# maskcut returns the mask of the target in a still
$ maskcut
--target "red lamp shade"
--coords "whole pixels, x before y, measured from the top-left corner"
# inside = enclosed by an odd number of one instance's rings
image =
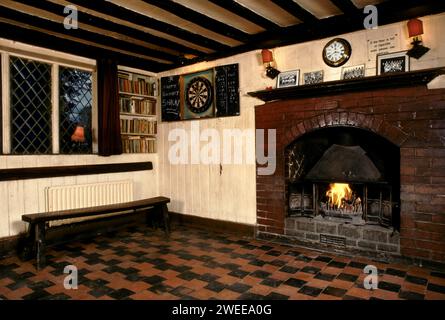
[[[85,132],[84,127],[77,125],[79,126],[76,126],[75,130],[72,136],[71,135],[71,140],[75,142],[83,142],[86,140],[85,136]]]
[[[423,28],[423,23],[421,20],[417,19],[412,19],[410,20],[409,20],[408,24],[409,38],[414,37],[422,35],[424,33]]]
[[[273,62],[273,55],[271,51],[267,49],[263,49],[261,53],[262,54],[262,58],[263,64],[269,63]]]

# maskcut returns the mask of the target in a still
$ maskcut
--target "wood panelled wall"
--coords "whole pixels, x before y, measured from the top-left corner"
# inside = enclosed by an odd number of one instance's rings
[[[153,170],[132,172],[68,177],[40,179],[0,182],[0,238],[3,237],[13,236],[25,231],[26,224],[21,221],[21,216],[26,213],[33,213],[45,211],[45,204],[44,191],[46,187],[55,186],[80,184],[113,181],[130,180],[134,181],[134,199],[137,200],[146,197],[158,196],[158,163],[156,154],[128,154],[124,155],[104,158],[93,155],[71,156],[58,155],[40,156],[0,156],[0,168],[13,168],[59,166],[98,164],[105,164],[126,162],[153,161]]]

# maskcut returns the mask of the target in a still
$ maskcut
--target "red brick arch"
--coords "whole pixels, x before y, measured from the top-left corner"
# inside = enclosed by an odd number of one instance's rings
[[[365,129],[373,132],[385,138],[394,144],[400,147],[408,139],[409,135],[396,126],[384,120],[382,116],[369,115],[361,113],[346,111],[340,111],[336,110],[336,111],[322,113],[302,121],[294,123],[286,127],[281,142],[285,147],[306,133],[319,129],[333,127],[351,127]]]

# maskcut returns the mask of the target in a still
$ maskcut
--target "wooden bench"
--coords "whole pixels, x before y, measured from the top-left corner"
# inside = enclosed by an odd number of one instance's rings
[[[155,197],[146,199],[116,204],[93,207],[68,210],[30,214],[23,215],[22,220],[30,224],[28,236],[26,242],[26,246],[30,252],[36,253],[38,270],[46,265],[45,257],[46,237],[46,232],[49,228],[49,222],[53,221],[76,218],[100,216],[102,217],[111,214],[115,215],[122,212],[122,215],[129,214],[128,211],[135,211],[148,208],[153,208],[162,216],[166,235],[168,236],[170,231],[169,224],[169,218],[167,204],[171,199],[164,197]],[[148,218],[149,213],[146,214]]]

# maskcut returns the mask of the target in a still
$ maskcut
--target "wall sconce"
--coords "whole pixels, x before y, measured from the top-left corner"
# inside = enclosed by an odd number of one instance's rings
[[[273,57],[272,51],[271,51],[267,49],[263,49],[261,52],[262,57],[262,61],[266,68],[266,76],[272,79],[275,79],[278,75],[281,72],[271,66],[274,60]]]
[[[79,125],[77,125],[72,136],[71,137],[71,141],[79,143],[81,143],[85,142],[86,138],[85,137],[85,131],[83,126]]]
[[[412,19],[407,23],[410,38],[413,38],[413,42],[411,44],[414,46],[408,51],[407,55],[416,59],[419,59],[430,50],[430,49],[422,45],[422,40],[421,35],[424,34],[423,27],[423,23],[421,20],[417,19]]]

